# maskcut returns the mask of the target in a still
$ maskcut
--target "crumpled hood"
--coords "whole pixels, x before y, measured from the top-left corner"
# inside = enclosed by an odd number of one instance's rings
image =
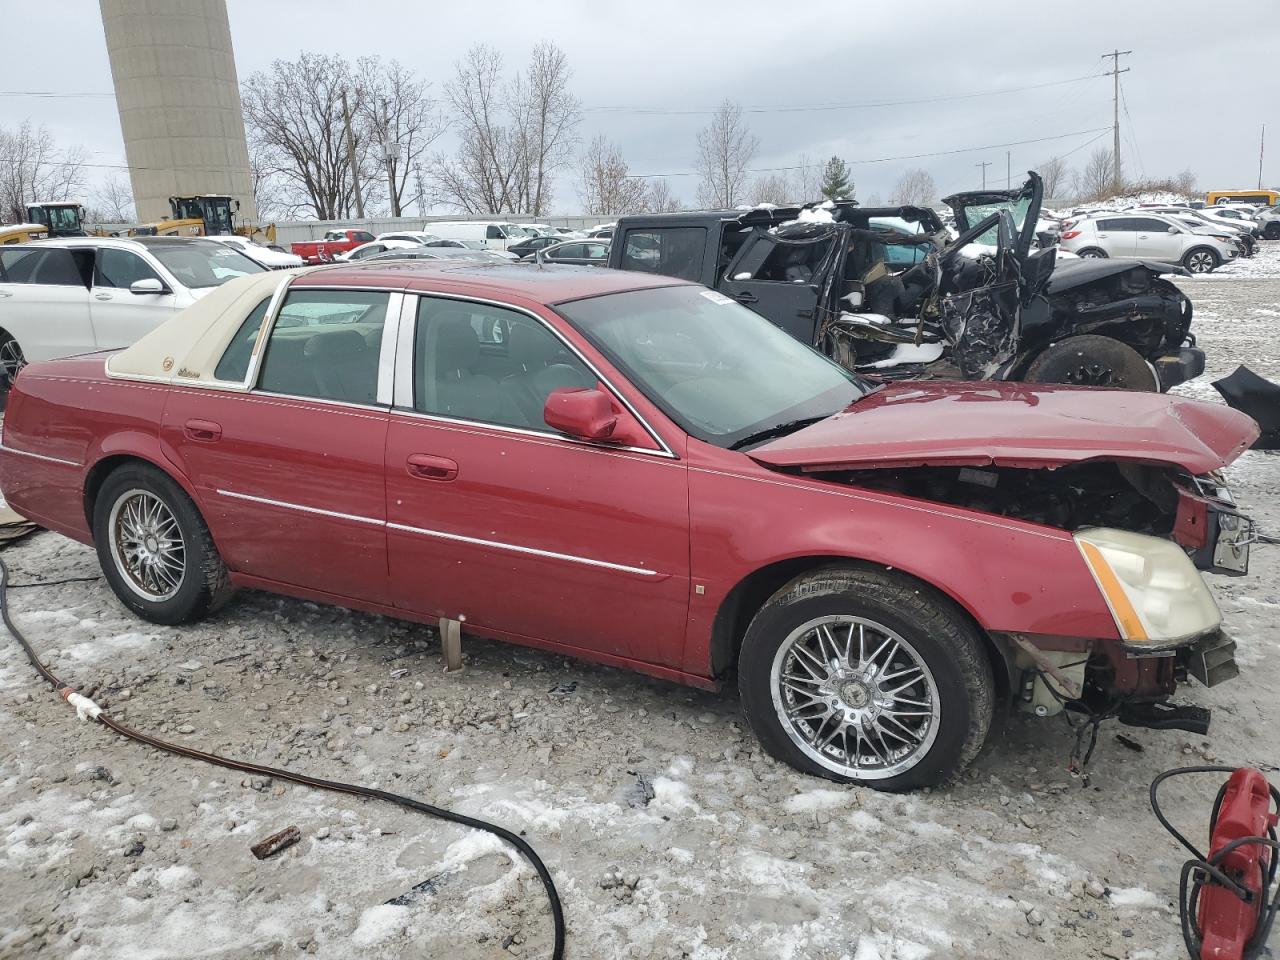
[[[811,471],[949,465],[1051,468],[1096,459],[1177,465],[1198,476],[1235,460],[1258,436],[1258,425],[1249,417],[1227,407],[1155,393],[1014,383],[892,383],[831,417],[748,452],[762,465]]]

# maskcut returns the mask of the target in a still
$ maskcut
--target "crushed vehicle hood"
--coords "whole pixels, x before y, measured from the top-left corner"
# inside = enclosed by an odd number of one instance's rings
[[[1159,275],[1189,275],[1188,271],[1176,264],[1152,259],[1118,257],[1114,258],[1084,258],[1058,261],[1046,289],[1049,294],[1058,293],[1113,276],[1139,266]]]
[[[1222,406],[1154,393],[1013,383],[923,383],[894,383],[868,395],[829,418],[750,451],[748,455],[765,466],[813,471],[921,466],[1002,466],[1046,469],[1097,459],[1175,465],[1199,476],[1235,460],[1258,436],[1258,425],[1246,415]]]

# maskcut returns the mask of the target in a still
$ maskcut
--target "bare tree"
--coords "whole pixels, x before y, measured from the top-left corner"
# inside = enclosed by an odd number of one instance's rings
[[[1092,152],[1085,166],[1074,175],[1074,186],[1077,199],[1089,201],[1101,199],[1111,195],[1114,191],[1112,157],[1112,150],[1100,146]]]
[[[274,61],[269,71],[253,73],[242,85],[242,103],[251,146],[259,161],[259,178],[279,188],[281,205],[325,219],[350,217],[355,206],[355,187],[344,134],[342,94],[354,95],[352,130],[361,189],[371,203],[379,202],[382,194],[370,129],[359,120],[366,101],[365,82],[341,56],[303,52],[296,61]]]
[[[131,186],[124,176],[113,173],[101,182],[90,198],[90,207],[87,213],[89,221],[100,223],[132,223],[136,216],[134,201]]]
[[[663,178],[655,178],[648,185],[643,212],[662,213],[678,212],[683,209],[683,203],[672,193],[669,182]]]
[[[1069,170],[1064,158],[1054,156],[1039,164],[1036,170],[1043,181],[1044,195],[1045,200],[1060,198],[1060,191],[1066,187],[1069,179]]]
[[[798,166],[794,174],[795,190],[793,199],[799,202],[805,203],[815,200],[820,194],[822,183],[823,164],[817,163],[811,163],[807,154],[801,154],[798,160]]]
[[[442,201],[471,213],[525,212],[539,217],[549,210],[553,177],[569,162],[581,113],[578,101],[567,89],[572,72],[562,51],[546,41],[535,46],[527,72],[503,83],[501,54],[489,47],[476,44],[455,67],[455,75],[444,88],[460,143],[454,156],[436,156],[433,169]]]
[[[0,220],[25,223],[27,202],[68,200],[84,189],[85,182],[84,172],[85,152],[81,146],[60,147],[52,134],[45,126],[34,127],[29,119],[13,130],[0,127]]]
[[[754,180],[751,185],[750,200],[753,204],[768,203],[779,205],[789,204],[796,199],[796,189],[790,178],[782,174],[775,173]]]
[[[1190,197],[1196,193],[1197,187],[1197,176],[1192,170],[1188,168],[1179,173],[1173,180],[1176,191],[1188,197]]]
[[[444,133],[445,125],[429,92],[431,86],[395,60],[385,65],[376,56],[357,60],[356,72],[362,79],[358,116],[359,126],[368,131],[377,147],[379,173],[387,184],[386,193],[391,215],[399,218],[407,201],[405,195],[413,172],[426,157],[428,149]]]
[[[698,193],[698,201],[705,206],[726,208],[736,206],[745,200],[748,186],[747,168],[760,143],[743,121],[741,107],[726,98],[722,103],[711,123],[698,132],[696,166],[701,178]]]
[[[926,171],[920,168],[908,168],[896,181],[893,193],[893,202],[902,205],[924,206],[934,202],[937,197],[937,190],[933,177]]]
[[[585,213],[596,215],[620,215],[640,212],[645,208],[647,187],[642,179],[629,176],[629,168],[618,147],[601,136],[595,136],[582,158],[579,178],[578,193]]]

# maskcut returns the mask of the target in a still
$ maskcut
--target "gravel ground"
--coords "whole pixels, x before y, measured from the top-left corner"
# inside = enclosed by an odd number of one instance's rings
[[[15,617],[54,668],[134,725],[198,748],[405,793],[522,830],[549,863],[564,898],[571,957],[899,960],[927,957],[1172,958],[1182,955],[1174,899],[1183,854],[1155,823],[1145,798],[1148,781],[1166,767],[1210,759],[1278,768],[1280,749],[1276,716],[1280,549],[1262,546],[1246,579],[1214,578],[1212,585],[1239,644],[1240,680],[1188,697],[1216,709],[1209,738],[1131,729],[1104,728],[1087,786],[1064,773],[1072,738],[1063,722],[1011,717],[1000,722],[967,778],[950,790],[892,797],[803,777],[763,756],[746,729],[735,693],[709,694],[525,649],[468,640],[466,672],[443,677],[437,640],[426,628],[259,594],[243,594],[214,619],[184,630],[155,627],[129,616],[100,581],[12,591]],[[199,957],[490,958],[549,955],[549,915],[533,872],[493,838],[382,805],[244,777],[137,746],[84,723],[38,684],[14,643],[0,642],[0,957],[60,956],[80,960]],[[1180,392],[1217,401],[1208,381],[1243,363],[1280,380],[1280,244],[1266,244],[1258,258],[1185,283],[1197,306],[1195,329],[1209,355],[1210,374]],[[98,573],[90,549],[42,532],[4,552],[18,584]],[[1280,528],[1280,459],[1251,452],[1230,471],[1239,500],[1270,532]],[[1202,838],[1217,780],[1169,787],[1169,812]],[[292,823],[301,829],[302,842],[266,862],[251,857],[249,844]],[[385,903],[431,878],[406,906]]]

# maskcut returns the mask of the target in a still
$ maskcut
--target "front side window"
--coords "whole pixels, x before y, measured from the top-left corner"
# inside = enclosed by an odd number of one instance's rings
[[[289,395],[368,405],[376,403],[379,359],[389,297],[387,292],[328,290],[296,290],[289,293],[268,338],[258,386],[261,390]]]
[[[372,241],[376,239],[374,235],[367,231],[352,231],[352,239],[358,242],[363,243]]]
[[[1158,233],[1167,233],[1171,224],[1164,221],[1150,218],[1138,218],[1133,221],[1135,225],[1134,229],[1141,232]]]
[[[425,297],[420,300],[415,340],[414,369],[414,404],[419,412],[492,424],[549,431],[543,416],[547,396],[557,388],[595,386],[596,378],[573,352],[541,322],[523,313],[488,304]]]
[[[574,243],[570,244],[563,244],[547,255],[553,259],[576,258],[581,258],[585,256],[586,245],[581,243]]]
[[[272,297],[266,297],[246,316],[215,368],[215,380],[240,383],[246,378],[254,344],[259,334],[262,323]]]
[[[693,437],[729,448],[763,430],[830,415],[864,396],[871,386],[743,306],[717,292],[693,285],[679,285],[613,294],[560,304],[556,309],[599,348],[654,403]]]
[[[265,268],[235,249],[214,241],[190,241],[190,242],[150,245],[149,250],[181,285],[190,289],[198,289],[218,286],[227,281],[247,274],[264,272]]]
[[[707,229],[700,227],[674,227],[661,229],[629,231],[625,234],[621,269],[649,272],[694,281],[701,280]]]
[[[487,226],[486,231],[486,239],[504,239],[505,236],[498,226],[492,224]]]
[[[160,279],[152,267],[134,252],[112,248],[100,248],[97,255],[94,282],[95,287],[104,287],[128,290],[135,281],[149,279]]]

